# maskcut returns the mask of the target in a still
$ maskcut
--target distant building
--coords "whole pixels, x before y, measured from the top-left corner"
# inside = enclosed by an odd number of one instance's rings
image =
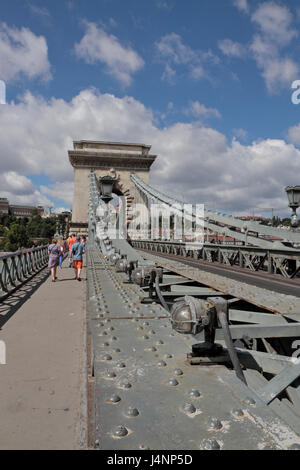
[[[9,204],[9,202],[7,198],[0,198],[0,214],[6,214],[13,215],[17,217],[28,217],[32,216],[33,212],[33,211],[37,210],[39,215],[43,216],[44,212],[44,208],[41,206],[36,206],[38,207],[33,206]]]
[[[9,203],[7,199],[8,198],[0,198],[0,214],[8,214],[9,212]]]

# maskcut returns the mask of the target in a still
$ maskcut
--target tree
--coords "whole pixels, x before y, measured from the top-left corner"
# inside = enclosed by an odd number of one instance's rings
[[[4,235],[1,245],[1,249],[5,251],[16,251],[22,247],[27,248],[31,246],[32,242],[29,237],[25,226],[17,224],[12,224],[9,229]]]

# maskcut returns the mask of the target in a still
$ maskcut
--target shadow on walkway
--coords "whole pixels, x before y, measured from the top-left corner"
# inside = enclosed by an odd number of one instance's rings
[[[29,280],[14,292],[3,300],[0,299],[0,329],[4,326],[7,321],[12,317],[43,283],[46,281],[50,274],[50,271],[48,267],[46,267]]]

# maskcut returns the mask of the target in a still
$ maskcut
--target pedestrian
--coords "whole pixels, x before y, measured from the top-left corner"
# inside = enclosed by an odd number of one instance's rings
[[[76,242],[76,238],[74,233],[68,238],[67,243],[68,243],[69,257],[69,268],[71,268],[73,263],[72,262],[72,247],[75,242]]]
[[[61,253],[61,249],[60,245],[57,244],[57,240],[53,239],[51,244],[48,246],[48,250],[49,258],[48,266],[51,270],[52,282],[55,282],[57,278],[56,273],[57,267],[59,263],[59,258]]]
[[[62,270],[63,255],[64,256],[65,249],[65,245],[64,240],[60,239],[58,242],[58,244],[61,248],[61,253],[59,259],[59,266]]]
[[[84,246],[84,250],[85,249],[86,243],[86,237],[87,236],[83,235],[81,237],[81,242]]]
[[[75,278],[79,281],[81,281],[80,275],[82,267],[83,262],[82,261],[84,251],[85,253],[85,248],[83,243],[81,243],[80,239],[80,235],[76,238],[76,242],[72,245],[72,253],[73,265],[75,272]]]

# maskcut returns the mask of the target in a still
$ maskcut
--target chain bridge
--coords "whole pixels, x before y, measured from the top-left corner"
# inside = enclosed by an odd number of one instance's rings
[[[0,439],[11,449],[17,436],[20,447],[87,448],[106,450],[227,450],[300,449],[300,231],[280,229],[245,220],[174,199],[149,185],[149,171],[157,156],[149,154],[150,145],[78,141],[68,155],[76,176],[71,230],[88,233],[86,256],[86,284],[69,279],[69,270],[65,268],[57,285],[51,285],[46,276],[47,250],[43,247],[7,255],[1,258],[2,327],[0,335],[7,345],[7,364],[0,366],[8,380],[3,407],[9,433],[0,432]],[[27,365],[18,357],[10,358],[9,347],[17,347],[13,332],[9,327],[11,321],[20,326],[23,336],[18,339],[19,355],[25,354]],[[34,363],[28,363],[26,339],[30,341],[33,329],[36,334]],[[35,389],[36,401],[26,396],[31,390],[27,383],[37,383],[41,390]],[[33,431],[22,441],[18,429],[24,430],[25,422]],[[28,286],[36,280],[33,296]],[[19,372],[19,382],[11,377]],[[50,445],[45,442],[50,431]],[[24,421],[19,424],[18,412]],[[188,237],[183,229],[188,226]]]

